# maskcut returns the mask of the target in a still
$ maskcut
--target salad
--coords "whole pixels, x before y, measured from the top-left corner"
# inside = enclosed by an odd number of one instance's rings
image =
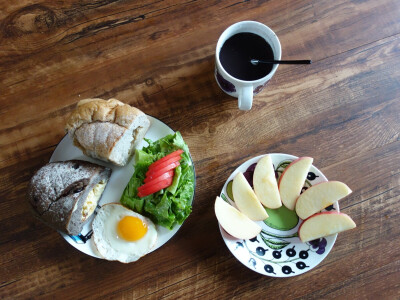
[[[144,139],[149,145],[140,150],[136,149],[135,156],[135,170],[121,197],[120,202],[124,205],[141,214],[150,218],[153,222],[166,228],[171,229],[178,224],[182,224],[184,220],[188,217],[192,209],[191,203],[194,192],[195,180],[194,169],[187,144],[184,141],[180,133],[176,133],[168,135],[154,142],[148,139]],[[156,165],[160,165],[167,159],[161,160],[168,155],[176,156],[171,153],[180,153],[179,164],[174,167],[170,182],[168,186],[150,194],[147,192],[153,188],[147,189],[143,193],[143,187],[148,180],[149,174],[155,173],[148,167]],[[166,171],[171,173],[171,170]]]

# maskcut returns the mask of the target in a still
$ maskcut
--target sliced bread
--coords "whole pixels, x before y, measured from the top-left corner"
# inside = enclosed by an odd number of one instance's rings
[[[82,150],[84,154],[99,159],[110,162],[116,165],[121,166],[125,166],[133,154],[136,146],[144,137],[150,125],[150,121],[144,113],[138,109],[115,99],[106,100],[100,99],[86,99],[79,102],[76,109],[71,114],[66,125],[66,130],[72,139],[75,145]]]
[[[28,188],[28,199],[35,215],[44,222],[51,227],[71,235],[76,235],[80,233],[84,225],[93,213],[111,175],[111,169],[85,161],[75,160],[70,161],[48,163],[36,172],[31,179]]]

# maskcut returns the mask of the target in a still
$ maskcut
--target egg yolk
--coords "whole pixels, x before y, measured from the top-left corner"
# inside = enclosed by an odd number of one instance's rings
[[[147,224],[140,219],[136,217],[130,216],[124,216],[119,222],[117,226],[118,236],[123,239],[127,241],[136,241],[142,238],[147,232],[148,228],[147,229]]]

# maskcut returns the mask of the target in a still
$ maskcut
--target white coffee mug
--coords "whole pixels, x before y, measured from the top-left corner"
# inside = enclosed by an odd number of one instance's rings
[[[217,43],[216,50],[215,77],[218,84],[223,91],[229,95],[238,98],[238,105],[240,110],[250,110],[252,106],[253,96],[259,93],[265,86],[275,73],[278,67],[278,64],[274,64],[270,73],[260,79],[248,81],[239,79],[232,76],[225,70],[220,61],[219,55],[222,47],[229,38],[236,34],[246,32],[255,34],[265,39],[271,47],[272,49],[275,60],[281,60],[281,47],[280,42],[276,34],[267,26],[261,23],[253,21],[242,21],[232,25],[225,30],[220,37]]]

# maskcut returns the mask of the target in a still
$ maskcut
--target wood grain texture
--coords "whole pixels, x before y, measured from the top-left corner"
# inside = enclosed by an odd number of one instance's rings
[[[136,1],[121,0],[11,1],[0,0],[0,180],[0,299],[46,298],[61,299],[100,298],[123,299],[240,299],[273,297],[279,299],[400,299],[400,230],[398,224],[400,209],[400,2],[394,0],[282,1],[276,0],[262,1],[246,0],[208,1],[204,0]],[[196,168],[196,191],[193,212],[173,239],[158,250],[129,265],[96,259],[79,252],[65,242],[60,235],[32,217],[25,199],[26,187],[33,172],[46,163],[63,135],[65,121],[76,102],[87,97],[116,98],[136,106],[181,132],[190,149]],[[246,268],[233,257],[221,239],[212,204],[230,173],[246,160],[257,155],[275,152],[312,156],[315,164],[328,178],[343,181],[351,187],[354,193],[341,201],[341,210],[351,216],[357,224],[356,229],[340,234],[332,251],[318,267],[300,276],[284,279],[262,276]],[[245,112],[237,110],[237,100],[226,95],[219,88],[214,79],[214,58],[217,39],[228,26],[243,19],[264,22],[278,34],[284,59],[313,59],[311,66],[281,66],[266,88],[255,98],[252,110]]]

